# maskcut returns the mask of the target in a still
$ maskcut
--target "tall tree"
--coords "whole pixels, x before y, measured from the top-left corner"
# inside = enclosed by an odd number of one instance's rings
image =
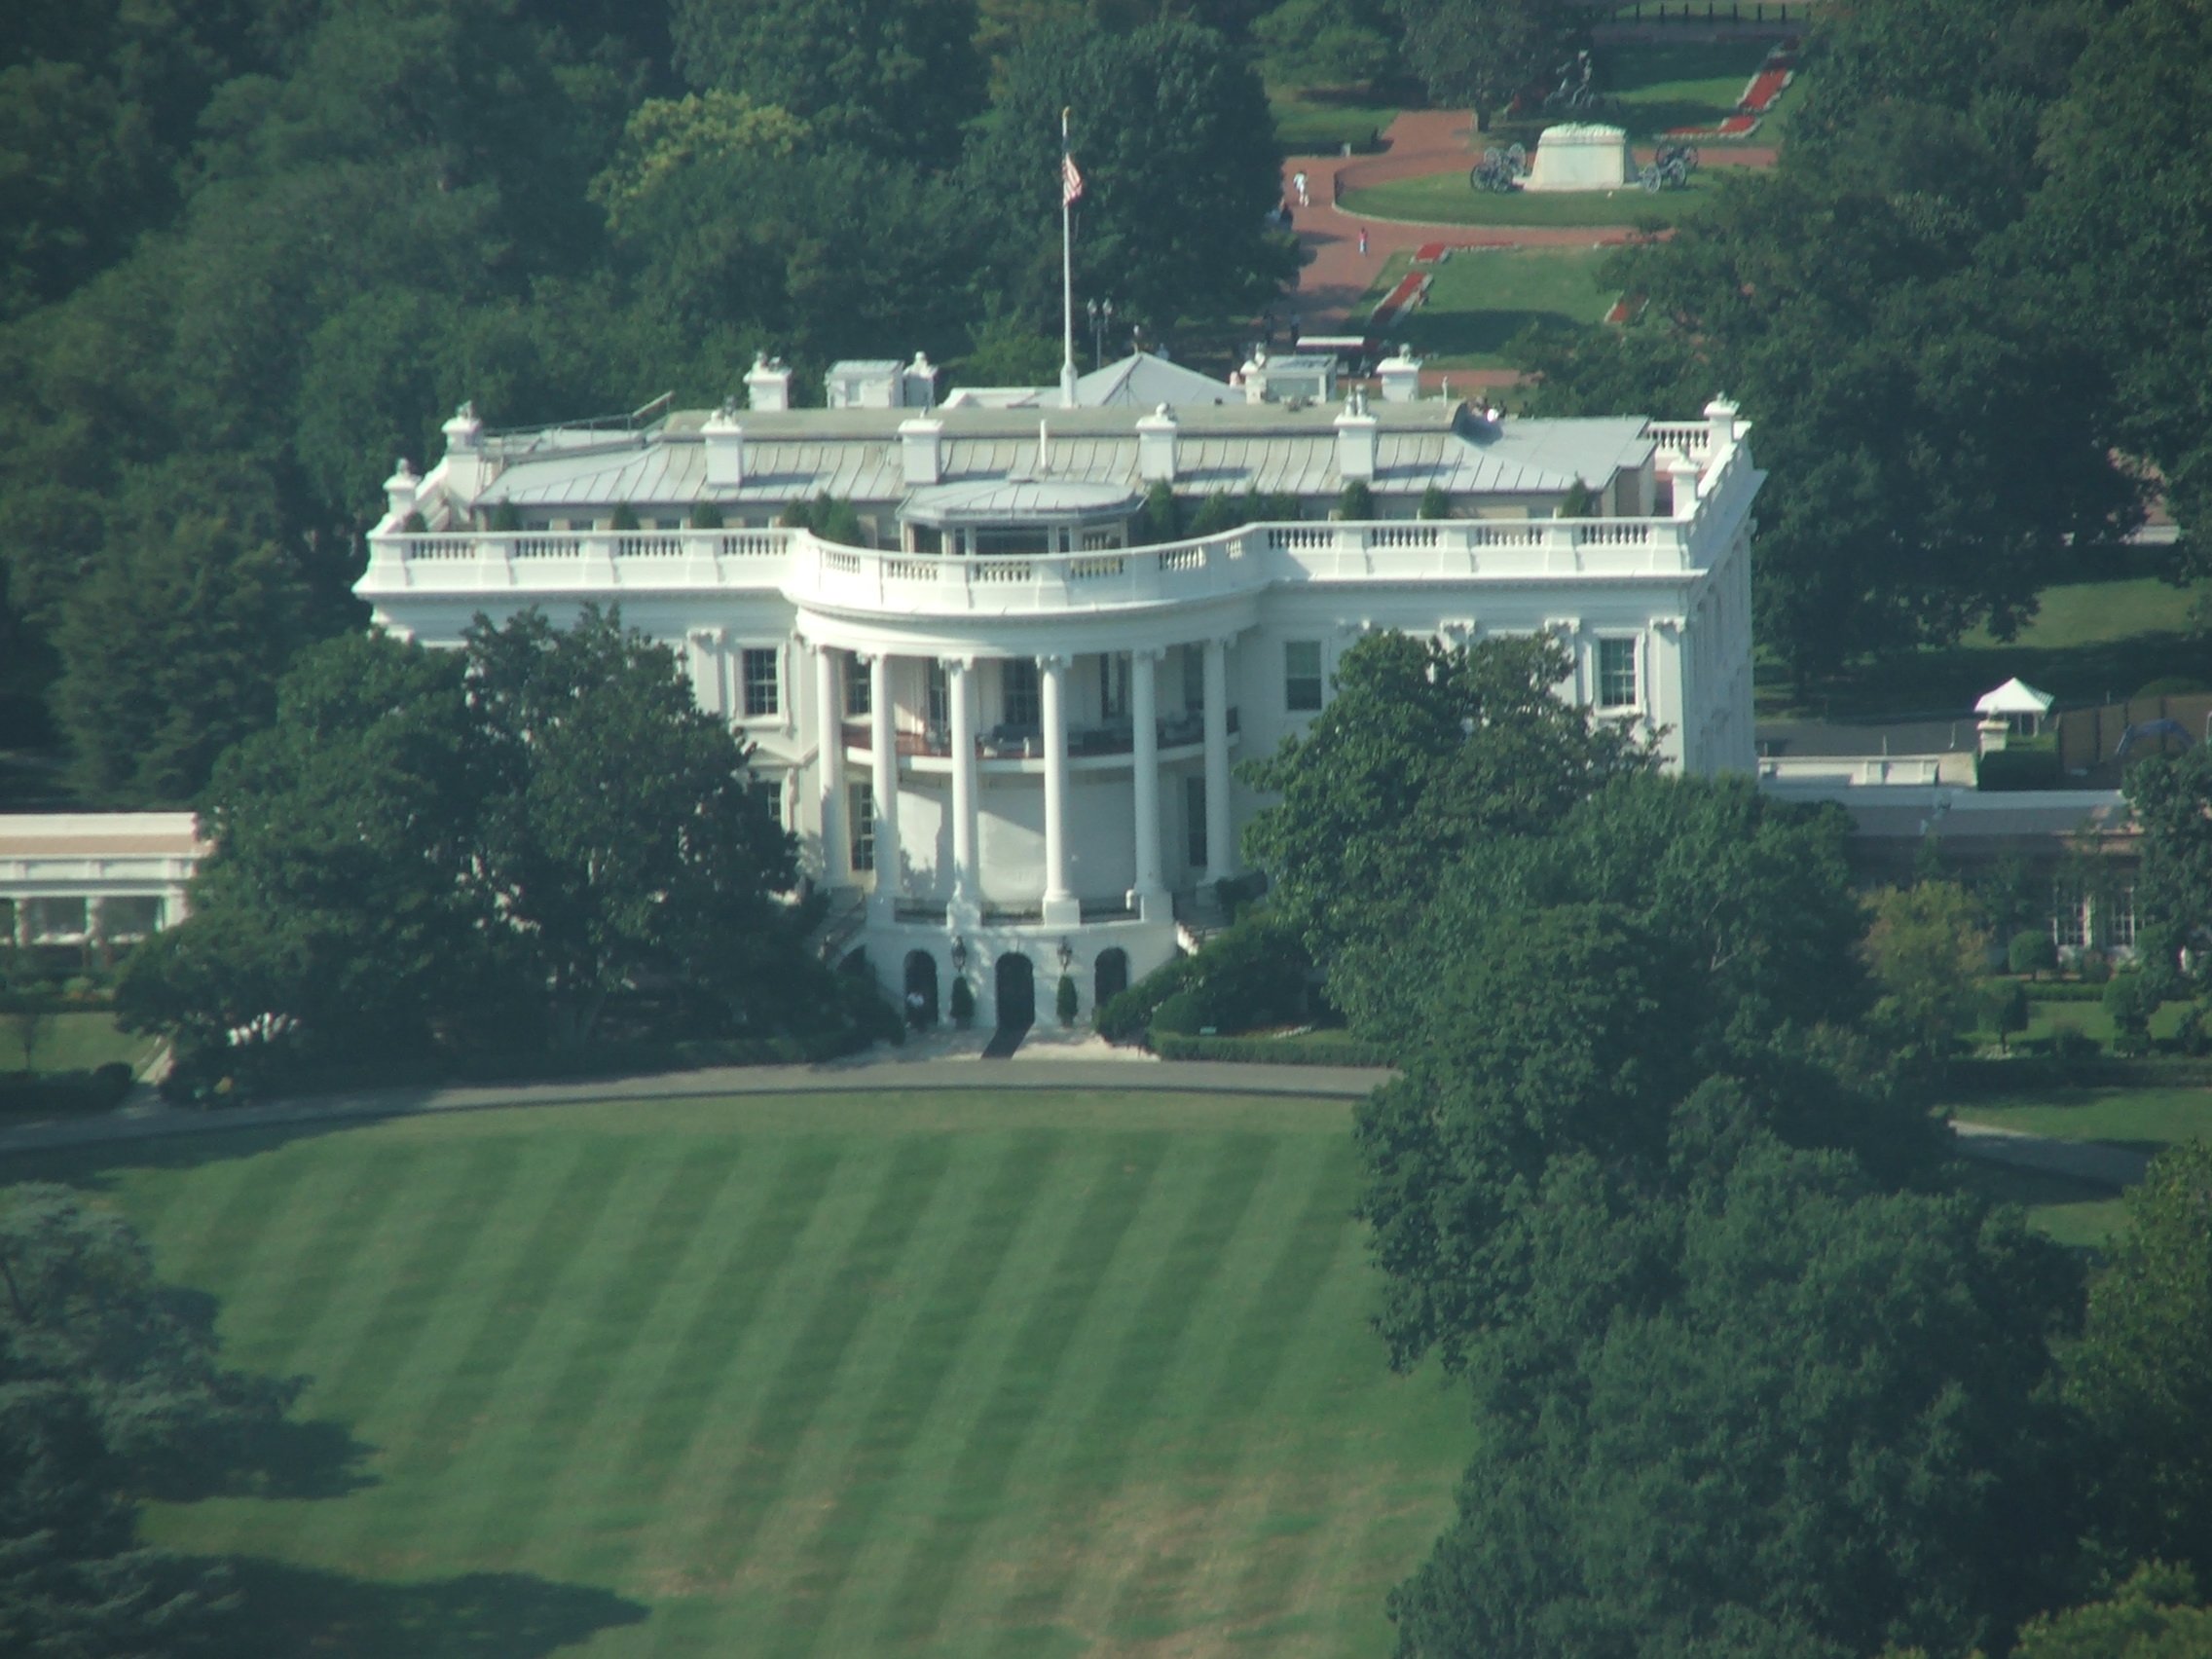
[[[2066,1484],[2066,1425],[2050,1395],[2048,1335],[2067,1303],[2070,1271],[2053,1247],[1970,1198],[1869,1195],[1844,1162],[1753,1142],[1721,1178],[1692,1198],[1642,1294],[1591,1303],[1580,1292],[1607,1240],[1578,1205],[1549,1212],[1567,1301],[1544,1309],[1568,1325],[1556,1368],[1515,1388],[1477,1387],[1476,1452],[1457,1494],[1457,1519],[1390,1604],[1404,1659],[1480,1652],[1514,1659],[1591,1651],[1645,1659],[1723,1652],[1751,1659],[1852,1659],[1894,1644],[1955,1652],[2000,1638],[2046,1593],[2079,1512]]]
[[[2104,1269],[2091,1283],[2083,1337],[2068,1355],[2068,1391],[2097,1433],[2104,1501],[2101,1531],[2117,1559],[2161,1559],[2212,1570],[2212,1147],[2188,1142],[2155,1158],[2143,1181],[2124,1196],[2128,1225],[2112,1240]]]
[[[1589,8],[1575,0],[1387,0],[1403,27],[1403,60],[1416,67],[1435,103],[1470,106],[1480,129],[1524,88],[1555,79],[1558,68],[1587,37]]]
[[[762,0],[736,7],[718,0],[673,0],[670,19],[678,66],[694,87],[748,94],[758,103],[780,106],[830,137],[883,157],[948,166],[958,155],[960,129],[983,105],[982,64],[976,48],[977,21],[974,0]]]
[[[1253,787],[1282,797],[1256,815],[1244,833],[1245,856],[1269,874],[1277,912],[1302,930],[1317,959],[1325,960],[1353,938],[1403,936],[1458,856],[1488,836],[1535,833],[1606,780],[1649,765],[1649,750],[1640,739],[1556,694],[1570,666],[1565,647],[1555,638],[1489,639],[1456,647],[1389,632],[1363,639],[1340,660],[1333,697],[1306,733],[1287,738],[1274,756],[1244,764],[1242,775]]]
[[[2196,745],[2178,757],[2155,756],[2128,768],[2124,785],[2135,821],[2143,832],[2135,897],[2140,921],[2139,951],[2146,969],[2160,989],[2176,986],[2183,976],[2201,985],[2212,964],[2206,945],[2212,941],[2212,746]]]
[[[1076,294],[1115,298],[1117,313],[1165,330],[1185,315],[1221,315],[1255,308],[1296,270],[1293,249],[1266,222],[1280,194],[1280,154],[1261,83],[1240,55],[1214,31],[1184,21],[1163,21],[1119,35],[1081,25],[1039,30],[1012,57],[991,125],[975,140],[964,167],[963,222],[977,237],[984,259],[977,285],[1013,294],[1020,311],[1037,320],[1058,316],[1061,112],[1072,109],[1072,151],[1085,180],[1074,242]]]

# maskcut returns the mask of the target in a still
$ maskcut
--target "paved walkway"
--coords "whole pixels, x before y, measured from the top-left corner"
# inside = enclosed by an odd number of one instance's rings
[[[1357,1100],[1392,1075],[1387,1069],[1270,1064],[1161,1061],[1137,1050],[1112,1048],[1093,1034],[1053,1031],[1025,1043],[1020,1057],[998,1062],[979,1058],[985,1033],[946,1031],[818,1065],[718,1068],[645,1076],[533,1085],[371,1089],[221,1110],[171,1107],[145,1087],[118,1112],[0,1129],[0,1157],[269,1127],[313,1127],[415,1116],[620,1101],[679,1101],[753,1094],[1077,1089],[1208,1093]],[[1959,1124],[1954,1128],[1964,1155],[2119,1189],[2139,1181],[2149,1159],[2124,1147],[2052,1139],[1980,1124]]]

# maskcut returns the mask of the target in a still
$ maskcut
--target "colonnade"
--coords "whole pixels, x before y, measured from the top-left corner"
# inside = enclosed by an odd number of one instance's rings
[[[952,865],[947,923],[956,928],[974,928],[982,916],[984,885],[979,864],[977,670],[986,658],[968,655],[939,658],[946,675]],[[1081,922],[1082,898],[1069,885],[1069,653],[1036,656],[1043,755],[1044,879],[1040,918],[1047,927],[1073,926]],[[1167,915],[1167,891],[1162,868],[1157,678],[1161,646],[1128,651],[1131,733],[1133,884],[1126,898],[1146,920]],[[901,788],[892,653],[855,652],[868,667],[875,917],[880,924],[892,922],[904,891],[899,810]],[[843,872],[850,848],[839,648],[815,641],[814,714],[824,877],[833,881]],[[1206,865],[1203,879],[1211,881],[1235,870],[1228,718],[1227,638],[1204,640],[1202,723]]]

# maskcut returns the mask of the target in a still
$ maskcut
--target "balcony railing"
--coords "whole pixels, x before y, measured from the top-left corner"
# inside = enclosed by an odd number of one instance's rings
[[[1045,755],[1042,726],[1032,724],[1001,724],[975,736],[975,747],[977,759],[1039,759]],[[1086,724],[1072,722],[1068,729],[1068,753],[1071,758],[1133,755],[1134,727],[1125,721]],[[895,752],[903,758],[950,758],[952,752],[948,730],[933,724],[925,729],[899,731],[894,739]],[[1157,746],[1161,751],[1198,746],[1204,741],[1203,713],[1188,712],[1156,719]],[[846,750],[872,753],[872,728],[867,720],[843,721]],[[1224,722],[1230,736],[1240,730],[1239,707],[1230,706]]]

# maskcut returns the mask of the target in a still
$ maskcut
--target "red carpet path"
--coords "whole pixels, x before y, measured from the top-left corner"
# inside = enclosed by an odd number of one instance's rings
[[[1334,205],[1338,173],[1354,168],[1358,186],[1443,172],[1464,172],[1470,166],[1471,118],[1465,110],[1405,112],[1384,131],[1384,153],[1368,157],[1309,156],[1288,158],[1283,166],[1283,200],[1294,200],[1293,176],[1302,169],[1308,174],[1310,205],[1293,211],[1303,261],[1296,296],[1284,303],[1295,308],[1299,328],[1306,333],[1337,332],[1347,323],[1389,253],[1441,242],[1449,246],[1598,246],[1624,243],[1635,234],[1630,227],[1537,228],[1386,223],[1344,213]],[[1701,151],[1702,166],[1773,166],[1776,153],[1771,147],[1713,146]],[[1470,386],[1511,384],[1510,373],[1454,373],[1454,384]],[[1358,250],[1361,228],[1369,233],[1366,255]]]

